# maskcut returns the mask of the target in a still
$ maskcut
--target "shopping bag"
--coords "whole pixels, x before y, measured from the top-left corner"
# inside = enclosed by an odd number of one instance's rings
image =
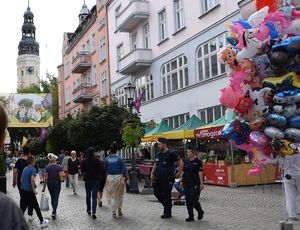
[[[60,181],[63,182],[64,182],[65,178],[66,175],[65,175],[64,171],[60,171],[59,173]]]
[[[49,199],[44,192],[43,194],[42,192],[40,203],[40,207],[41,211],[49,211]]]

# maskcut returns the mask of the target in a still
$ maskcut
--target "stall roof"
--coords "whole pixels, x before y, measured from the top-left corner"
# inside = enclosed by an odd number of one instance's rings
[[[165,132],[171,131],[173,129],[164,121],[162,121],[158,126],[146,134],[142,139],[143,142],[152,141],[157,141],[157,139],[162,135],[159,135]]]
[[[152,128],[147,125],[145,125],[144,130],[146,136],[151,130],[152,132],[153,128]]]
[[[167,132],[163,133],[162,134],[161,136],[166,138],[169,139],[193,139],[195,138],[194,133],[194,129],[204,125],[206,124],[196,116],[194,114],[187,122],[172,131]]]

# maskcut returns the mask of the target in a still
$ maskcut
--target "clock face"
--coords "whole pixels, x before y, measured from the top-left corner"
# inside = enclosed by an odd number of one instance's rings
[[[27,66],[26,69],[26,74],[29,75],[33,75],[34,73],[34,67],[32,66]]]

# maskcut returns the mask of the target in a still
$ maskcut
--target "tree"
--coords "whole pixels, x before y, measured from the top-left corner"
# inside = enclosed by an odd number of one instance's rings
[[[141,139],[144,135],[144,128],[138,116],[136,116],[132,121],[126,120],[125,119],[122,131],[122,138],[124,145],[125,143],[126,148],[135,147],[139,145],[141,141]]]
[[[25,98],[21,100],[20,100],[18,104],[20,106],[28,107],[32,107],[33,105],[33,101],[30,99]]]
[[[18,89],[17,90],[18,93],[42,93],[40,86],[35,84],[30,85],[29,87]]]

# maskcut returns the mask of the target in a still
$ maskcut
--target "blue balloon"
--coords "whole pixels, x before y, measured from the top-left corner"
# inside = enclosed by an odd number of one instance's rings
[[[248,126],[245,122],[241,122],[237,120],[234,120],[230,122],[231,123],[225,125],[222,131],[222,135],[228,140],[232,140],[233,141],[238,145],[245,143],[246,139],[247,140],[250,130],[249,125]]]
[[[275,103],[280,104],[294,104],[300,101],[300,90],[286,90],[275,94],[273,100]]]
[[[298,116],[288,119],[287,125],[292,128],[300,128],[300,116]]]
[[[267,120],[270,125],[270,126],[279,127],[284,127],[287,123],[287,121],[285,117],[281,115],[274,113],[272,114],[270,114],[267,116]]]

